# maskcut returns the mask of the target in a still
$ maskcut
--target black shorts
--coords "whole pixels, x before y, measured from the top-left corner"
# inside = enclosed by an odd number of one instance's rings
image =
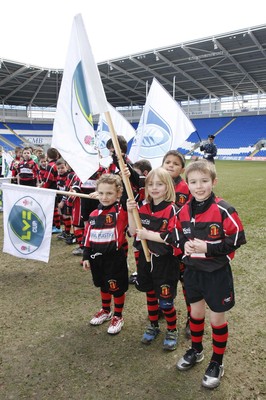
[[[95,286],[99,287],[103,290],[112,294],[116,297],[123,295],[128,289],[128,275],[127,258],[125,252],[123,248],[122,248],[114,252],[101,255],[98,253],[90,255],[89,259],[93,281]]]
[[[83,198],[81,198],[81,214],[82,220],[86,222],[87,220],[88,222],[90,213],[96,209],[98,209],[97,208],[99,204],[99,200],[95,199]]]
[[[143,251],[140,251],[138,266],[138,272],[137,279],[135,285],[138,290],[142,292],[148,292],[154,290],[158,299],[175,299],[177,292],[177,287],[179,276],[179,262],[178,258],[172,255],[159,256],[151,255],[151,262],[147,262],[144,255]]]
[[[211,310],[215,312],[222,312],[227,311],[233,307],[235,303],[234,288],[233,278],[230,264],[227,265],[213,272],[209,272],[193,269],[188,266],[185,268],[184,275],[184,281],[187,299],[190,304],[204,299]]]

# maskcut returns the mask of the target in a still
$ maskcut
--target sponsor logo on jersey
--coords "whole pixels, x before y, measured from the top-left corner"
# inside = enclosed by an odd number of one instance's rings
[[[162,231],[166,231],[167,225],[168,225],[168,221],[167,220],[163,220],[160,230]]]

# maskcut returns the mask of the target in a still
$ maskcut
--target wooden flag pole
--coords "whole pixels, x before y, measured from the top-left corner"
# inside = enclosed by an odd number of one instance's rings
[[[129,177],[125,175],[125,165],[124,161],[122,157],[120,146],[118,140],[113,124],[110,114],[110,112],[104,112],[110,132],[114,149],[118,160],[119,165],[122,175],[123,182],[125,186],[128,198],[133,200],[135,198],[134,197],[131,185],[129,179]],[[137,209],[133,209],[133,214],[136,225],[138,229],[142,229],[142,226],[139,214]],[[148,263],[150,260],[150,255],[147,244],[146,240],[141,240],[142,245],[146,260]]]

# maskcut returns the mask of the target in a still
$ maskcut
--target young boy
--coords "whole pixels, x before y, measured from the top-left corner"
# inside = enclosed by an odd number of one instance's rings
[[[43,182],[39,185],[42,186],[40,187],[57,190],[57,181],[58,173],[56,165],[56,162],[59,157],[59,153],[56,149],[51,147],[47,149],[47,157],[48,163],[46,168],[46,172],[44,176]],[[52,233],[61,233],[60,215],[59,214],[57,204],[55,200],[53,223]]]
[[[12,174],[12,178],[11,183],[17,184],[17,170],[19,162],[22,161],[22,148],[18,146],[16,147],[15,148],[15,156],[10,166],[11,174]]]
[[[64,228],[63,232],[57,235],[57,238],[65,240],[70,237],[71,225],[71,216],[69,213],[69,207],[67,207],[66,202],[62,199],[66,197],[59,194],[56,197],[59,214],[61,215]],[[69,172],[67,166],[67,164],[65,160],[61,158],[59,158],[56,162],[57,172],[58,170],[57,183],[57,190],[62,191],[67,191],[67,184]]]
[[[128,288],[128,280],[127,257],[123,245],[125,241],[125,232],[128,222],[127,213],[119,202],[122,195],[123,187],[121,179],[118,175],[110,174],[103,174],[97,182],[97,187],[99,202],[99,207],[90,214],[88,223],[86,229],[85,244],[83,256],[83,270],[91,269],[93,281],[96,287],[100,287],[102,306],[101,310],[94,315],[90,322],[91,325],[100,325],[106,321],[111,320],[107,332],[114,335],[120,332],[124,324],[124,320],[122,314],[125,298],[125,293]],[[111,308],[111,299],[113,295],[114,301],[114,315],[112,315]]]
[[[203,386],[210,389],[216,388],[220,383],[221,378],[224,374],[223,357],[226,347],[228,335],[228,326],[225,313],[235,305],[233,280],[230,262],[233,258],[236,249],[246,243],[243,227],[236,211],[232,206],[222,199],[215,196],[212,190],[217,181],[215,165],[203,159],[189,164],[186,170],[186,179],[193,198],[182,207],[178,214],[178,218],[182,226],[183,236],[181,245],[184,249],[183,261],[185,265],[184,280],[187,296],[191,306],[190,326],[192,346],[177,363],[177,368],[182,371],[187,370],[204,359],[202,342],[203,338],[206,304],[209,308],[209,314],[212,331],[212,340],[213,352],[208,366],[202,381]]]
[[[22,155],[22,160],[18,163],[17,172],[17,176],[18,182],[20,185],[24,185],[36,187],[39,182],[39,167],[37,163],[32,159],[32,155],[31,148],[26,146],[23,150]]]

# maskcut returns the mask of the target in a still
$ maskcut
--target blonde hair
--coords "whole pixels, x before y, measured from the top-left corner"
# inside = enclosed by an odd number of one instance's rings
[[[149,183],[153,180],[155,176],[164,184],[166,185],[166,191],[165,198],[164,200],[168,202],[174,202],[176,197],[174,188],[173,181],[170,175],[166,170],[161,167],[154,169],[148,173],[148,174],[145,181],[145,197],[148,202],[151,202],[152,198],[148,193],[148,187]]]
[[[188,181],[188,177],[189,173],[197,171],[198,172],[204,173],[208,173],[213,181],[215,180],[217,176],[216,171],[215,165],[213,163],[203,159],[201,160],[193,161],[186,167],[185,172],[186,181]]]
[[[103,174],[97,181],[96,186],[98,190],[98,188],[100,184],[106,184],[115,185],[117,192],[121,191],[121,192],[123,191],[123,187],[122,180],[119,175],[115,174]]]

